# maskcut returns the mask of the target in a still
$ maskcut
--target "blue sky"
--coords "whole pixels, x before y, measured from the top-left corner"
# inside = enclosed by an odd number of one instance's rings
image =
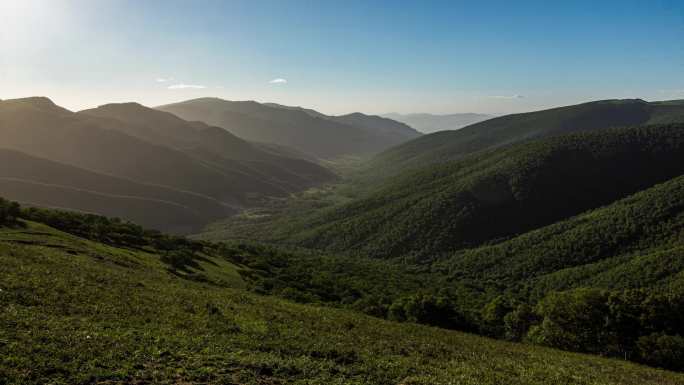
[[[230,1],[0,0],[0,75],[0,98],[45,95],[67,108],[81,109],[109,102],[137,101],[150,106],[204,96],[214,96],[237,100],[253,99],[315,108],[327,113],[366,112],[429,112],[436,113],[467,112],[503,113],[525,111],[597,99],[637,97],[652,100],[684,98],[684,1],[566,1],[476,1]]]

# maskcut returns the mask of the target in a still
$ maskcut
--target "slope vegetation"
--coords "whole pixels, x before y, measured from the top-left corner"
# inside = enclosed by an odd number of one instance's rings
[[[534,299],[545,293],[580,287],[596,287],[608,289],[639,288],[673,285],[684,288],[684,192],[684,176],[680,176],[612,204],[542,228],[494,245],[489,245],[459,252],[449,257],[445,264],[449,266],[451,278],[458,281],[495,283],[500,286],[528,290]]]
[[[525,345],[505,343],[442,329],[383,321],[347,311],[293,304],[273,297],[261,297],[244,291],[239,265],[232,262],[238,254],[247,257],[241,249],[222,249],[204,245],[200,254],[184,259],[161,248],[173,243],[178,251],[195,247],[179,240],[151,241],[141,249],[127,248],[110,239],[107,244],[80,238],[32,221],[0,229],[0,304],[5,311],[0,312],[0,382],[6,384],[71,383],[228,383],[251,384],[450,384],[456,378],[464,384],[655,384],[672,385],[684,382],[682,375],[614,360]]]
[[[550,224],[606,204],[684,173],[684,126],[680,124],[637,128],[613,129],[557,137],[485,152],[464,159],[405,173],[368,194],[331,208],[285,218],[266,225],[271,240],[313,248],[385,258],[412,256],[424,259],[508,237]]]

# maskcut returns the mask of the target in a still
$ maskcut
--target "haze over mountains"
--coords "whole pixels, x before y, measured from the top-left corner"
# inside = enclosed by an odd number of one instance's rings
[[[396,113],[389,113],[382,116],[397,121],[402,122],[414,128],[421,133],[427,134],[447,130],[456,130],[475,123],[496,117],[494,115],[471,113],[461,113],[438,115],[439,114],[417,113],[404,114]]]
[[[46,98],[28,98],[0,101],[0,133],[3,148],[22,152],[6,153],[8,157],[30,156],[35,166],[35,175],[29,175],[14,167],[25,167],[20,163],[6,163],[4,177],[13,178],[12,187],[0,193],[19,201],[102,213],[141,221],[145,225],[172,231],[187,231],[234,212],[238,207],[247,206],[258,196],[281,196],[336,178],[332,172],[314,162],[285,154],[283,151],[249,143],[219,128],[196,122],[187,122],[175,116],[133,103],[110,105],[77,113],[59,107]],[[61,194],[73,194],[74,188],[96,195],[100,202],[115,199],[120,203],[135,198],[138,205],[146,205],[147,215],[144,221],[139,209],[122,203],[93,205]],[[175,211],[185,211],[174,220],[161,212],[161,206],[175,205]],[[44,172],[38,165],[59,169],[59,173]],[[39,192],[49,189],[53,193]]]
[[[157,107],[157,109],[172,113],[186,120],[202,121],[208,124],[224,128],[235,135],[250,141],[272,143],[289,147],[326,159],[330,159],[351,155],[371,155],[411,139],[419,137],[420,133],[405,124],[377,116],[370,116],[359,113],[340,116],[328,116],[312,110],[299,107],[291,107],[274,104],[263,104],[252,101],[229,101],[216,98],[203,98]]]

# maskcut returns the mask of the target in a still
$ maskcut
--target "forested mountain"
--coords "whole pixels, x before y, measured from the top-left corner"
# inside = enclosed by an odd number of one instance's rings
[[[0,101],[0,136],[3,148],[19,151],[31,156],[103,174],[86,180],[93,182],[105,181],[103,186],[114,184],[114,178],[107,179],[106,175],[138,183],[156,185],[175,190],[177,196],[201,195],[197,199],[221,207],[211,217],[216,218],[234,210],[226,206],[245,206],[258,196],[282,196],[335,178],[330,171],[310,161],[284,156],[250,144],[227,133],[222,129],[198,123],[189,123],[171,115],[133,104],[110,106],[97,111],[74,113],[59,107],[46,98],[29,98]],[[109,188],[94,184],[72,184],[71,177],[58,181],[53,178],[49,183],[64,188],[76,188],[94,193],[111,194]],[[145,195],[139,196],[119,189],[114,195],[128,195],[132,197],[158,199]],[[171,221],[164,229],[169,230],[185,226],[178,226]],[[103,207],[96,212],[115,215]],[[173,200],[175,204],[186,205],[186,202]],[[66,196],[60,202],[74,201]],[[65,175],[78,172],[71,168]],[[77,206],[65,206],[69,208],[85,209]]]
[[[266,226],[269,239],[300,246],[386,258],[408,256],[430,258],[528,231],[606,204],[684,173],[684,124],[674,124],[635,128],[609,129],[545,139],[475,154],[461,160],[432,165],[418,171],[404,173],[354,200],[322,210],[315,210],[307,215],[295,215]]]
[[[327,116],[307,109],[270,104],[262,104],[252,101],[229,101],[216,98],[202,98],[158,107],[159,110],[172,113],[184,119],[202,121],[208,124],[221,127],[242,138],[257,142],[271,143],[287,146],[326,159],[349,155],[367,155],[376,153],[421,135],[406,125],[386,119],[359,114],[336,117]]]
[[[427,134],[447,130],[456,130],[494,117],[493,115],[470,113],[462,113],[439,115],[435,114],[421,113],[402,114],[398,113],[390,113],[382,116],[390,119],[404,123],[414,128],[420,132]]]
[[[599,101],[535,112],[502,116],[471,125],[457,131],[440,132],[424,136],[393,148],[377,156],[369,166],[369,172],[375,175],[390,175],[407,169],[461,158],[475,152],[538,138],[565,134],[580,131],[588,131],[605,128],[676,122],[684,122],[684,101],[651,102],[635,99],[631,100],[611,100]]]
[[[519,296],[535,301],[550,292],[585,287],[608,289],[633,289],[654,287],[667,288],[677,291],[684,290],[684,174],[611,204],[496,244],[457,252],[447,258],[443,264],[448,267],[450,280],[478,285],[485,293],[487,285],[503,288]]]

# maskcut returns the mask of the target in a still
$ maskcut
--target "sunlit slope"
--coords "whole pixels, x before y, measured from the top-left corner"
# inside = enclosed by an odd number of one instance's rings
[[[0,382],[6,384],[79,383],[151,383],[328,384],[449,384],[455,381],[465,384],[678,384],[684,382],[684,376],[618,361],[493,340],[427,327],[383,321],[346,311],[298,305],[273,298],[253,295],[239,289],[243,284],[235,266],[218,257],[207,256],[193,271],[203,277],[172,274],[160,257],[151,252],[115,248],[73,237],[45,226],[29,223],[27,228],[0,229],[0,320]]]

